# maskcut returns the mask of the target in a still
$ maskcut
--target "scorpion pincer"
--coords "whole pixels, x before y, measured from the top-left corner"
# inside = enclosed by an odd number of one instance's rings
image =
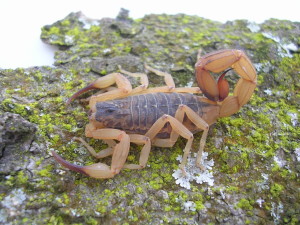
[[[203,130],[197,155],[196,165],[202,169],[201,159],[209,128],[220,117],[226,117],[238,112],[241,107],[248,102],[256,87],[257,77],[254,66],[242,50],[227,49],[214,52],[200,57],[195,66],[197,83],[200,87],[192,87],[176,88],[171,75],[157,70],[145,65],[146,70],[164,78],[166,85],[161,87],[149,88],[147,75],[142,73],[131,73],[120,68],[120,73],[112,73],[98,79],[94,82],[74,94],[68,101],[68,104],[79,95],[91,89],[102,89],[106,91],[92,97],[89,101],[90,110],[89,115],[89,122],[85,129],[85,135],[91,138],[100,139],[109,145],[107,149],[102,150],[98,153],[81,138],[76,138],[83,143],[94,157],[101,158],[112,155],[111,167],[103,163],[98,163],[87,166],[80,166],[72,164],[66,161],[52,150],[52,155],[62,165],[74,171],[96,178],[110,178],[119,173],[122,168],[135,169],[141,169],[146,166],[150,151],[151,145],[162,147],[172,147],[180,136],[187,140],[180,167],[183,171],[193,142],[193,134]],[[138,164],[126,164],[127,158],[131,142],[142,146]],[[241,77],[234,89],[233,94],[229,96],[229,85],[224,76],[231,68]],[[123,74],[133,77],[140,78],[140,86],[133,88],[127,78]],[[218,73],[224,71],[217,82],[209,72]],[[204,96],[196,95],[202,92]],[[117,87],[112,87],[115,83]]]

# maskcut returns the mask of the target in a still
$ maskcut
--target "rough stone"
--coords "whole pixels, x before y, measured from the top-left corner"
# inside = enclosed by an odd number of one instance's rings
[[[0,69],[0,149],[2,155],[0,159],[0,223],[9,224],[198,224],[299,224],[300,218],[299,192],[300,130],[299,126],[300,82],[300,26],[299,22],[271,19],[261,24],[255,24],[245,20],[238,20],[221,23],[198,17],[181,14],[175,15],[149,15],[134,21],[124,9],[116,19],[108,18],[97,20],[88,18],[81,13],[71,13],[63,19],[42,28],[41,39],[47,43],[57,46],[54,66],[11,69]],[[84,128],[88,121],[86,104],[76,100],[67,107],[65,103],[73,93],[99,77],[111,72],[118,72],[118,65],[131,72],[144,72],[144,62],[157,69],[171,73],[177,86],[195,86],[194,65],[200,48],[203,54],[226,48],[235,48],[244,50],[256,67],[258,74],[258,86],[250,101],[236,114],[228,118],[222,118],[212,127],[208,137],[205,151],[214,163],[210,171],[214,180],[212,184],[191,182],[188,190],[178,185],[172,175],[178,168],[178,160],[186,141],[180,138],[173,148],[152,148],[147,167],[142,170],[124,170],[112,179],[105,180],[89,178],[61,167],[50,154],[51,149],[57,151],[68,161],[81,165],[88,165],[99,161],[110,165],[110,157],[99,160],[92,158],[80,143],[74,141],[73,137],[84,137]],[[140,151],[138,146],[132,144],[127,163],[137,163]],[[161,78],[149,73],[150,86],[161,86],[163,82]],[[102,142],[85,138],[98,151],[106,147]],[[231,88],[236,84],[237,76],[230,72],[227,77]],[[193,150],[197,149],[200,135],[196,135]],[[82,100],[91,94],[88,93],[78,99]]]

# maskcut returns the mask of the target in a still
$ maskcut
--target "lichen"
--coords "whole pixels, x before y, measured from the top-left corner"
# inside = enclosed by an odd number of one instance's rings
[[[203,151],[202,159],[201,163],[205,169],[205,171],[201,171],[201,169],[196,166],[196,154],[193,155],[195,156],[189,156],[188,161],[185,167],[184,173],[181,169],[177,169],[172,175],[176,180],[176,184],[178,184],[182,187],[183,187],[190,190],[191,186],[190,181],[194,181],[199,184],[207,183],[208,185],[213,186],[214,183],[213,174],[211,171],[214,164],[214,160],[207,160],[208,153],[204,152]],[[180,156],[176,159],[181,162],[182,161],[182,157]]]

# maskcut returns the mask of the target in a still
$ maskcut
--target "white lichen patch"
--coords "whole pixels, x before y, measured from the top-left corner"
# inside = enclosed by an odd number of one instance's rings
[[[15,189],[1,201],[1,207],[2,209],[0,211],[0,224],[2,221],[3,225],[7,220],[7,218],[17,216],[22,214],[24,209],[24,202],[26,199],[26,195],[23,190],[24,189]]]
[[[300,148],[296,148],[295,151],[296,157],[298,162],[299,161],[300,163]]]
[[[272,95],[273,93],[271,89],[267,89],[263,91],[268,95]]]
[[[190,211],[195,211],[196,209],[196,204],[195,203],[191,201],[188,201],[183,203],[183,208],[185,212]]]
[[[269,189],[269,175],[264,173],[262,173],[261,176],[262,176],[262,180],[257,182],[256,183],[257,187],[258,185],[258,190],[260,191]]]
[[[296,45],[293,43],[290,43],[286,44],[282,44],[282,47],[287,51],[289,51],[290,50],[295,52],[299,50],[298,49],[297,45]]]
[[[111,50],[113,49],[107,48],[102,50],[103,54],[109,54],[113,51]]]
[[[281,218],[281,214],[284,212],[282,203],[280,201],[278,205],[276,203],[272,202],[271,205],[272,206],[271,211],[271,216],[273,217],[274,221],[275,224],[279,224],[280,218]]]
[[[70,44],[74,44],[74,36],[68,35],[66,35],[65,38],[65,43]]]
[[[282,168],[287,164],[286,160],[285,160],[281,157],[278,155],[279,156],[274,156],[273,158],[277,165],[281,168]]]
[[[83,29],[86,29],[87,30],[91,28],[91,26],[99,26],[100,24],[100,22],[98,21],[87,17],[82,14],[78,19],[82,24],[83,22]]]
[[[298,117],[297,113],[288,112],[287,114],[291,117],[291,122],[293,126],[296,126],[298,123]]]
[[[261,209],[262,207],[263,202],[264,204],[264,200],[260,198],[255,201],[258,203],[258,204]]]
[[[283,57],[293,57],[293,55],[289,52],[292,51],[297,51],[298,49],[298,47],[293,43],[285,43],[280,39],[281,38],[273,35],[273,34],[265,32],[261,33],[267,38],[271,39],[276,42],[278,43],[278,44],[281,48],[277,49],[279,50],[278,54]]]
[[[17,207],[21,205],[26,199],[26,195],[23,191],[23,189],[15,189],[17,190],[13,190],[10,195],[6,196],[2,202],[1,201],[2,206],[13,211],[11,212],[14,213],[13,210]]]
[[[214,163],[213,159],[209,160],[207,158],[209,153],[203,152],[202,161],[203,162],[201,162],[205,169],[205,171],[203,171],[199,168],[196,165],[196,153],[193,154],[193,157],[190,156],[185,167],[186,174],[183,173],[181,169],[176,169],[172,175],[176,180],[176,184],[178,184],[182,187],[187,188],[185,189],[190,189],[190,182],[195,181],[200,184],[206,183],[212,187],[214,183],[214,179],[212,171],[211,171],[214,164]],[[177,160],[181,162],[182,158],[181,154],[180,156],[177,157]]]
[[[248,24],[247,27],[248,28],[252,31],[250,32],[258,32],[260,30],[260,26],[256,23],[254,22],[252,22]]]

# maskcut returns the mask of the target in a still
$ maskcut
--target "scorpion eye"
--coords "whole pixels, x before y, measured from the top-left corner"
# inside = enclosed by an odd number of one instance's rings
[[[116,110],[112,109],[108,109],[107,108],[106,113],[112,113]]]

